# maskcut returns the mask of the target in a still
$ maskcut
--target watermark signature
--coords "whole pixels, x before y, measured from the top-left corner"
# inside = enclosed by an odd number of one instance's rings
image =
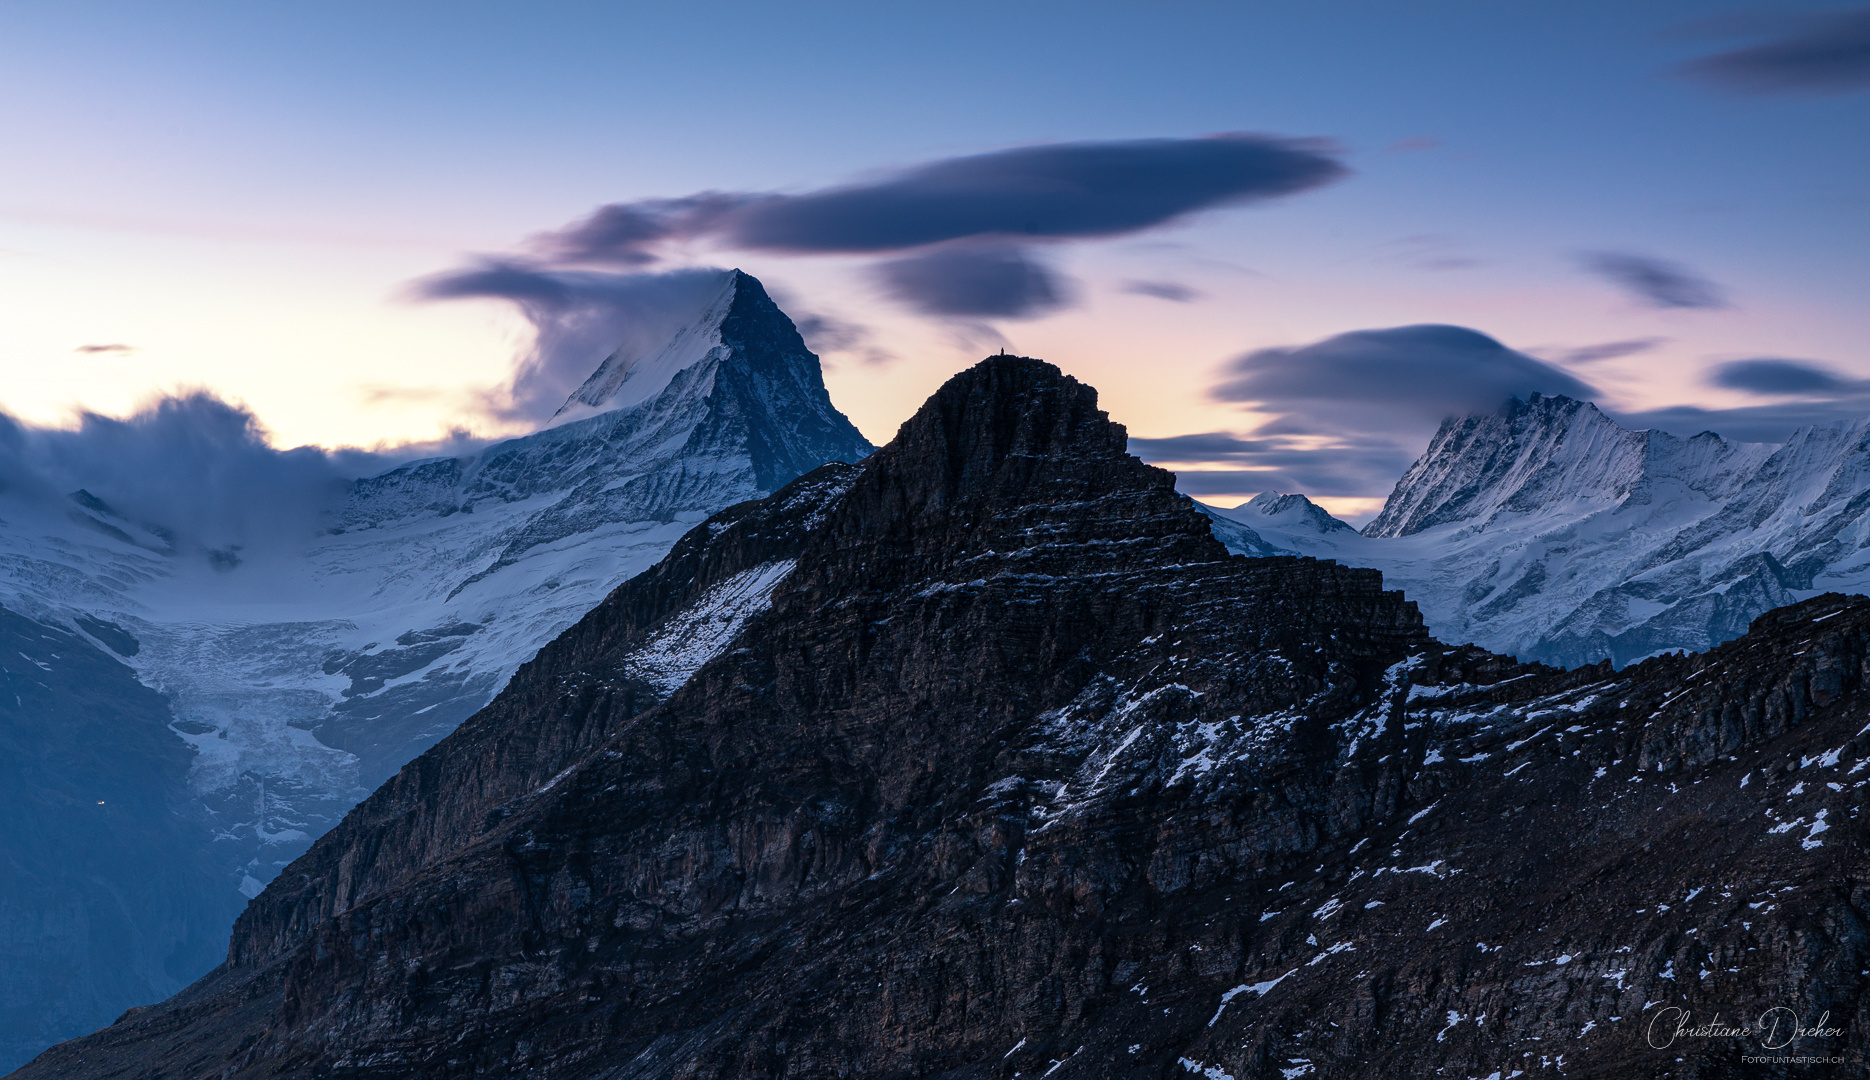
[[[1695,1025],[1690,1009],[1672,1006],[1660,1010],[1651,1018],[1646,1031],[1646,1039],[1653,1049],[1668,1049],[1681,1039],[1736,1039],[1757,1038],[1764,1049],[1782,1050],[1798,1039],[1839,1037],[1845,1032],[1841,1027],[1829,1026],[1829,1012],[1825,1012],[1810,1026],[1803,1025],[1792,1008],[1780,1006],[1767,1009],[1754,1024],[1732,1024],[1723,1022],[1718,1011],[1711,1021]]]

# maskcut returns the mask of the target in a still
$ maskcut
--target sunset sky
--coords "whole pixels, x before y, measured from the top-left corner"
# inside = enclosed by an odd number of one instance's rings
[[[543,420],[509,392],[518,362],[594,368],[609,347],[554,323],[541,359],[537,321],[586,317],[607,333],[684,268],[739,266],[763,280],[824,356],[833,400],[879,444],[945,377],[998,348],[1046,358],[1094,385],[1147,457],[1178,467],[1190,492],[1226,505],[1266,488],[1308,491],[1346,517],[1368,516],[1443,415],[1533,390],[1587,395],[1630,422],[1758,439],[1870,409],[1870,9],[1794,3],[954,3],[932,6],[831,4],[75,3],[0,4],[0,408],[36,425],[68,425],[80,410],[125,415],[166,393],[204,387],[255,412],[277,445],[372,446],[528,431]],[[541,314],[541,281],[567,296]]]

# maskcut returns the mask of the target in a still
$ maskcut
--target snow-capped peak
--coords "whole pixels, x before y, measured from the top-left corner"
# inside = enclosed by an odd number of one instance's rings
[[[554,426],[647,401],[663,390],[678,373],[712,357],[718,358],[724,348],[720,330],[746,277],[739,269],[726,272],[722,281],[694,315],[660,347],[646,352],[626,346],[613,351],[553,415],[549,423]]]
[[[1503,514],[1549,520],[1574,519],[1621,505],[1643,505],[1681,491],[1706,500],[1727,497],[1778,448],[1772,445],[1731,442],[1709,431],[1685,440],[1661,431],[1631,431],[1620,426],[1588,402],[1534,393],[1526,400],[1510,399],[1498,411],[1446,420],[1427,449],[1398,482],[1381,513],[1362,532],[1369,537],[1402,537],[1456,521],[1483,528]]]
[[[1290,528],[1308,529],[1323,534],[1355,531],[1349,524],[1335,517],[1302,494],[1289,494],[1266,490],[1228,513],[1235,520],[1257,526],[1271,523],[1260,519],[1272,519]]]
[[[1615,503],[1627,495],[1642,476],[1647,439],[1643,433],[1623,430],[1589,402],[1535,393],[1525,400],[1511,399],[1495,412],[1445,420],[1428,448],[1398,482],[1381,513],[1363,531],[1367,537],[1400,537],[1452,521],[1483,522],[1502,510],[1550,510],[1553,500]]]
[[[1304,525],[1304,506],[1272,493],[1227,512],[1214,535],[1236,553],[1258,555],[1277,548],[1374,568],[1416,603],[1437,636],[1564,666],[1609,659],[1622,664],[1667,651],[1704,649],[1742,634],[1754,618],[1775,607],[1827,591],[1870,592],[1870,421],[1795,430],[1784,444],[1737,442],[1706,431],[1688,438],[1623,428],[1588,402],[1535,394],[1489,413],[1449,419],[1396,486],[1383,511],[1362,533],[1324,533]]]

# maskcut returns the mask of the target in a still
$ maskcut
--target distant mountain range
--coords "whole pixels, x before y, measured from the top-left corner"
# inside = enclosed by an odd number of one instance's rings
[[[1089,388],[1039,360],[998,355],[952,378],[873,456],[811,471],[770,497],[714,515],[538,653],[489,706],[396,774],[267,887],[240,916],[225,963],[180,995],[43,1054],[19,1080],[213,1077],[222,1080],[659,1080],[875,1077],[1211,1080],[1859,1075],[1870,1015],[1861,792],[1870,763],[1870,599],[1827,594],[1761,617],[1744,638],[1700,655],[1560,671],[1432,638],[1415,606],[1372,571],[1309,558],[1230,556],[1169,473],[1135,460]],[[1298,500],[1266,500],[1263,518],[1348,537]],[[1772,1053],[1816,1059],[1815,1069],[1757,1064]],[[1706,1038],[1717,1014],[1742,1035]]]
[[[1752,620],[1768,610],[1825,592],[1870,593],[1870,418],[1851,426],[1802,428],[1783,444],[1738,443],[1708,431],[1689,438],[1623,429],[1586,401],[1534,394],[1491,413],[1446,420],[1421,458],[1400,479],[1381,513],[1359,533],[1300,496],[1266,493],[1232,510],[1212,510],[1218,538],[1240,554],[1299,553],[1376,569],[1419,605],[1432,631],[1445,640],[1472,642],[1492,650],[1569,668],[1608,659],[1619,665],[1673,650],[1700,651],[1743,634]]]
[[[487,703],[520,665],[633,574],[655,563],[693,525],[731,504],[762,497],[825,462],[861,460],[873,448],[827,398],[818,360],[754,278],[733,270],[668,345],[647,355],[611,354],[544,430],[466,456],[415,462],[336,491],[317,535],[289,536],[273,547],[189,554],[160,526],[134,520],[84,489],[54,508],[0,496],[0,633],[35,643],[0,654],[0,739],[16,781],[0,851],[0,1069],[182,987],[220,960],[229,924],[242,905],[376,786]]]
[[[311,527],[258,544],[207,550],[83,487],[48,499],[0,490],[0,860],[0,1069],[180,989],[221,961],[234,917],[296,859],[310,888],[378,889],[327,861],[378,841],[354,830],[311,849],[368,795],[416,782],[422,800],[453,799],[398,874],[518,813],[612,730],[563,725],[601,698],[611,725],[672,698],[735,641],[781,599],[795,608],[786,648],[868,650],[924,606],[860,603],[868,580],[935,557],[932,538],[888,531],[941,527],[952,563],[916,587],[963,592],[1010,570],[1005,521],[1017,519],[1086,551],[1029,562],[1047,582],[1103,573],[1089,553],[1136,542],[1212,562],[1207,531],[1230,552],[1272,560],[1211,614],[1279,603],[1279,580],[1366,598],[1305,631],[1311,649],[1336,632],[1410,638],[1343,661],[1400,664],[1427,636],[1567,668],[1704,649],[1741,636],[1762,613],[1829,592],[1870,593],[1870,424],[1802,430],[1778,446],[1624,430],[1587,402],[1540,395],[1446,423],[1362,533],[1297,494],[1266,493],[1231,511],[1175,502],[1122,463],[1121,428],[1091,424],[1055,449],[1026,458],[1032,400],[1079,393],[1029,361],[984,365],[923,409],[910,448],[853,471],[874,450],[828,399],[818,361],[756,280],[734,270],[665,344],[605,358],[541,431],[463,456],[424,460],[334,485]],[[940,678],[975,682],[980,710],[1043,697],[1084,673],[1074,666],[948,668],[938,654],[1025,625],[1015,597],[995,623],[901,639],[889,686],[819,689],[848,709],[926,710]],[[277,961],[338,910],[331,897],[285,900],[275,884],[236,942],[236,959]],[[1125,753],[1054,732],[1021,759],[1057,781]],[[606,610],[616,636],[534,663],[520,699],[482,711],[544,647]],[[719,846],[805,843],[797,828],[761,820],[741,832],[694,834],[689,859],[722,857]],[[1151,575],[1189,587],[1184,566],[1165,556],[1125,566],[1129,603],[1155,603]],[[428,755],[419,774],[403,768],[476,716],[487,760]],[[1069,471],[1082,465],[1103,478],[1093,520],[1070,519]],[[808,599],[830,611],[871,611],[870,630],[816,624],[797,612]],[[905,727],[900,752],[940,759],[950,742]],[[1313,711],[1353,725],[1376,707],[1363,672],[1356,705]],[[794,569],[808,547],[832,576],[807,591]],[[1201,726],[1163,737],[1177,752],[1221,737]],[[1363,572],[1344,575],[1292,555],[1381,570],[1385,593]],[[1059,648],[1093,633],[1072,616],[1055,625]],[[955,842],[884,822],[895,843]],[[1476,686],[1511,668],[1497,656],[1464,675]],[[1299,663],[1285,656],[1321,695],[1338,676]],[[952,495],[987,517],[929,509]],[[1142,678],[1123,702],[1170,691]],[[1471,716],[1451,712],[1435,721],[1463,731]],[[934,499],[914,514],[889,498]],[[856,804],[798,811],[838,818]],[[891,783],[934,783],[913,768]],[[1174,788],[1187,771],[1144,781]],[[535,724],[521,739],[496,724]]]

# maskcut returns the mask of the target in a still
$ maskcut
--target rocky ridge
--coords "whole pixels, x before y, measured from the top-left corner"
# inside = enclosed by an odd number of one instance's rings
[[[1229,556],[1164,472],[1131,459],[1091,391],[1038,360],[994,358],[952,380],[879,452],[856,466],[831,466],[697,527],[655,570],[631,580],[521,670],[491,706],[397,775],[274,882],[240,919],[227,964],[176,998],[39,1057],[20,1077],[208,1076],[875,1077],[1670,1076],[1855,1075],[1870,1028],[1861,787],[1870,753],[1870,600],[1825,595],[1758,619],[1748,636],[1704,654],[1564,672],[1431,639],[1415,609],[1373,572],[1306,558]],[[1667,1009],[1750,1019],[1776,1007],[1820,1030],[1787,1045],[1845,1061],[1815,1068],[1742,1062],[1758,1043],[1674,1035]],[[648,662],[651,643],[680,640],[693,675]],[[725,613],[732,635],[697,639],[698,611]]]

